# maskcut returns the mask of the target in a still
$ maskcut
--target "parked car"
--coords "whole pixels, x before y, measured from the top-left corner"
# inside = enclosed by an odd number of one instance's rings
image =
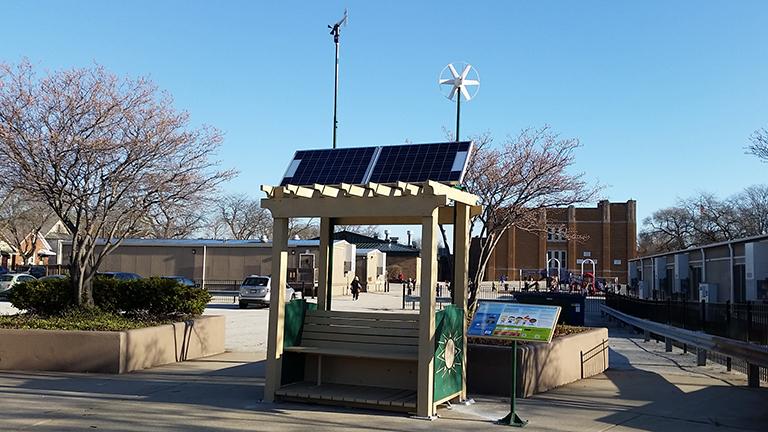
[[[110,279],[125,280],[133,280],[142,279],[142,277],[136,273],[124,272],[99,272],[96,276]]]
[[[162,279],[174,280],[178,283],[184,286],[191,287],[196,287],[197,285],[194,281],[188,278],[181,276],[161,276]]]
[[[37,265],[27,265],[29,266],[19,267],[16,270],[17,273],[26,273],[31,275],[38,279],[47,275],[47,271],[45,266]]]
[[[0,276],[0,297],[7,298],[7,296],[15,285],[25,282],[35,280],[37,279],[35,277],[25,273],[7,273]]]
[[[267,276],[253,275],[249,275],[243,282],[240,287],[240,293],[239,308],[246,308],[251,304],[255,304],[263,306],[269,305],[270,301],[271,277]],[[293,288],[288,285],[286,287],[286,302],[296,298],[296,293]]]

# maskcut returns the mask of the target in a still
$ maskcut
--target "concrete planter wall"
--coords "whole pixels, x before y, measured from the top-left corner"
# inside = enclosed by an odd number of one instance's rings
[[[608,366],[607,328],[595,328],[582,333],[556,338],[549,344],[518,344],[518,367],[517,392],[519,397],[526,397],[588,377],[602,373]],[[511,381],[511,348],[485,345],[469,344],[467,366],[467,384],[469,393],[490,395],[509,396]]]
[[[34,370],[80,372],[123,373],[164,364],[213,355],[224,352],[225,320],[224,316],[205,316],[194,320],[155,327],[115,332],[92,331],[28,330],[0,329],[0,370]]]

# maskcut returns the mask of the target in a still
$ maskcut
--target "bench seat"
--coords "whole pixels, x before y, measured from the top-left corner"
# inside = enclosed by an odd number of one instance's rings
[[[285,348],[284,351],[297,353],[321,355],[336,356],[358,358],[363,358],[382,359],[404,361],[416,361],[418,354],[417,349],[399,351],[392,351],[379,348],[380,349],[341,348],[302,346]]]

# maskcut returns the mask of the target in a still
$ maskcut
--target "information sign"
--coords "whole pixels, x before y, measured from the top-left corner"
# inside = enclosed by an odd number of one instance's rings
[[[556,324],[561,310],[560,306],[538,305],[500,302],[480,301],[468,331],[468,336],[474,336],[534,342],[551,342]]]

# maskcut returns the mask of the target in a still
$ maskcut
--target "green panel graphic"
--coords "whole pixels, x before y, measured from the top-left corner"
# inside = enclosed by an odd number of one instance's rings
[[[464,351],[463,334],[463,327],[464,317],[463,310],[453,305],[448,305],[442,310],[436,313],[436,338],[434,372],[434,401],[437,402],[462,390],[462,375]]]

